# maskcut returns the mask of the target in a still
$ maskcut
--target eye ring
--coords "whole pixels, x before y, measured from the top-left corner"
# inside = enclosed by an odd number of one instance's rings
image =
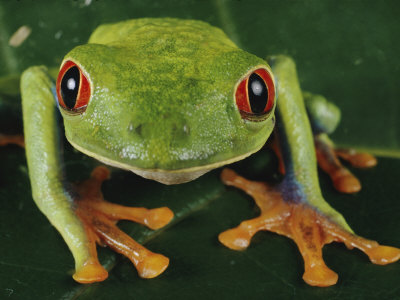
[[[236,88],[235,95],[236,104],[243,119],[246,119],[254,121],[261,121],[265,119],[274,108],[276,91],[274,79],[270,71],[265,68],[259,68],[249,73],[245,78],[240,81]]]
[[[83,113],[86,109],[90,99],[91,95],[91,89],[89,81],[87,77],[79,66],[71,60],[67,60],[61,67],[57,78],[56,85],[57,96],[59,105],[63,110],[69,113],[74,114],[79,114]]]

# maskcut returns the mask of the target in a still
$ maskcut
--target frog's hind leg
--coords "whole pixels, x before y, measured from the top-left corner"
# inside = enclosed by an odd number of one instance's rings
[[[124,255],[132,261],[136,268],[140,277],[145,278],[152,278],[157,276],[163,272],[167,267],[169,263],[169,259],[162,255],[151,252],[145,248],[115,226],[116,221],[123,219],[129,220],[143,224],[152,229],[157,229],[166,225],[173,217],[172,211],[166,207],[153,209],[126,207],[108,202],[104,200],[100,189],[102,182],[108,178],[110,172],[104,167],[98,167],[92,171],[91,178],[82,183],[77,186],[77,190],[79,194],[79,198],[76,202],[76,214],[81,219],[87,233],[90,245],[89,246],[93,261],[97,261],[97,256],[95,247],[95,243],[108,246],[115,251]],[[89,276],[86,274],[75,273],[74,279],[84,283]]]
[[[375,166],[378,163],[375,157],[367,153],[360,153],[353,149],[336,149],[333,143],[325,133],[324,133],[314,135],[314,140],[318,164],[321,169],[331,177],[335,189],[343,193],[354,193],[360,191],[361,187],[360,181],[344,166],[342,164],[339,158],[348,161],[353,167],[362,168],[367,168]],[[284,162],[279,144],[276,137],[275,137],[271,144],[271,146],[278,159],[279,165],[279,171],[283,176],[285,173],[285,169]]]
[[[317,159],[319,167],[330,176],[334,186],[337,190],[343,193],[354,193],[360,191],[361,187],[360,181],[344,166],[340,163],[339,157],[349,162],[352,166],[360,168],[366,168],[375,166],[377,162],[374,156],[367,153],[360,153],[353,149],[336,149],[333,143],[326,134],[322,133],[314,137]]]
[[[375,158],[371,155],[366,153],[360,153],[352,149],[337,149],[328,136],[336,129],[340,121],[340,110],[332,103],[326,100],[323,96],[304,92],[303,95],[305,105],[314,136],[314,141],[317,154],[318,163],[322,170],[330,176],[336,189],[341,192],[346,193],[353,193],[357,192],[361,189],[361,185],[358,179],[345,167],[341,163],[339,158],[346,160],[354,167],[361,168],[366,168],[375,166],[377,162]]]
[[[311,285],[324,287],[334,285],[337,281],[338,275],[326,266],[322,256],[322,249],[324,245],[333,241],[342,242],[349,248],[355,247],[365,252],[374,264],[385,264],[393,262],[400,258],[400,250],[394,247],[380,246],[377,242],[368,240],[357,236],[345,229],[310,205],[302,202],[290,201],[283,200],[285,189],[280,185],[274,187],[262,182],[255,182],[247,180],[228,169],[224,169],[220,176],[225,184],[234,186],[243,190],[254,198],[261,211],[261,215],[256,218],[242,222],[238,227],[225,231],[219,235],[220,242],[229,248],[235,250],[242,250],[247,248],[253,235],[260,230],[268,230],[291,238],[296,244],[303,257],[305,270],[303,276],[304,281]]]
[[[23,147],[25,146],[24,139],[23,135],[6,135],[0,134],[0,146],[4,146],[6,145],[13,144]]]

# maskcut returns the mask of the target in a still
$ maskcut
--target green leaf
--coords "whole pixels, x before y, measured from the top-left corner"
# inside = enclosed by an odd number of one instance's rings
[[[261,57],[282,52],[295,58],[303,89],[322,94],[342,108],[343,120],[333,138],[341,144],[373,150],[392,158],[379,158],[379,166],[370,170],[353,170],[363,184],[363,190],[355,195],[341,195],[334,191],[326,175],[320,175],[323,193],[329,203],[344,215],[351,227],[360,235],[390,245],[400,247],[400,238],[398,233],[400,208],[397,189],[400,166],[400,156],[399,91],[400,64],[398,35],[400,6],[396,1],[223,1],[197,1],[191,0],[155,1],[49,1],[8,0],[0,2],[0,75],[10,79],[31,65],[44,64],[57,67],[65,53],[76,45],[84,43],[95,27],[103,23],[141,17],[173,17],[201,19],[222,28],[241,47]],[[342,244],[327,245],[323,250],[327,265],[339,274],[338,285],[328,288],[317,288],[306,285],[301,278],[303,272],[302,259],[294,243],[287,238],[266,232],[258,233],[247,251],[235,252],[224,247],[216,240],[219,233],[257,215],[258,211],[251,198],[239,190],[224,186],[219,179],[220,170],[215,170],[193,182],[176,186],[166,186],[140,178],[130,173],[113,170],[112,178],[103,185],[104,198],[124,205],[155,207],[168,205],[176,214],[176,219],[167,228],[154,232],[128,222],[120,222],[120,227],[151,250],[171,257],[170,267],[159,277],[149,280],[140,279],[129,261],[107,249],[99,249],[100,260],[110,271],[110,277],[105,282],[82,286],[72,281],[73,259],[61,237],[33,203],[23,149],[14,146],[0,147],[0,299],[188,299],[296,298],[393,299],[399,297],[398,283],[400,263],[383,266],[372,265],[359,250],[348,251]],[[239,173],[253,179],[274,180],[277,160],[265,149],[246,160],[233,166]],[[18,106],[13,84],[5,84],[9,89],[0,96],[0,132],[13,132],[21,130]],[[96,162],[78,153],[66,144],[66,166],[68,178],[73,181],[86,179]],[[8,45],[9,38],[23,24],[33,29],[30,35],[17,49]]]

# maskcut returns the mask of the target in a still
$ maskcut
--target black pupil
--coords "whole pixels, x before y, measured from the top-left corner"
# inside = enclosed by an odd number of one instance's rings
[[[268,100],[268,89],[264,81],[258,74],[254,73],[250,75],[248,82],[248,92],[249,100],[252,112],[258,114],[256,113],[260,113],[264,112],[264,110],[267,104]]]
[[[61,84],[61,95],[65,104],[67,108],[72,109],[73,109],[76,103],[80,82],[80,72],[78,68],[79,67],[73,66],[66,71],[62,79]]]

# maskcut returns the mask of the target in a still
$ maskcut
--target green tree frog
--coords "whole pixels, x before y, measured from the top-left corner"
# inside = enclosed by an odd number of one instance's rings
[[[125,219],[141,223],[153,229],[161,228],[173,218],[173,212],[165,207],[152,209],[125,207],[105,201],[100,191],[101,182],[109,176],[106,167],[95,168],[90,179],[72,190],[63,177],[57,132],[56,111],[60,111],[63,118],[66,138],[76,149],[109,165],[132,171],[141,176],[167,184],[178,184],[193,180],[210,170],[242,159],[261,149],[273,131],[273,146],[281,161],[280,168],[285,178],[277,185],[248,181],[227,168],[220,175],[225,183],[241,188],[253,197],[261,210],[261,215],[255,219],[242,222],[238,227],[221,233],[219,239],[224,246],[237,250],[246,248],[256,231],[267,230],[287,236],[295,241],[303,257],[305,269],[303,278],[309,285],[326,286],[335,284],[339,276],[325,265],[322,256],[322,245],[335,241],[342,241],[350,248],[356,247],[365,252],[373,263],[384,264],[399,260],[400,250],[355,235],[342,216],[325,202],[320,189],[317,174],[317,158],[323,170],[330,174],[337,189],[352,194],[360,189],[359,181],[338,161],[338,156],[362,167],[375,164],[375,159],[367,154],[337,149],[326,135],[335,129],[340,117],[339,110],[321,96],[303,92],[299,86],[294,62],[287,56],[272,56],[264,60],[239,48],[219,29],[201,21],[155,18],[131,20],[97,27],[87,44],[76,47],[65,56],[55,82],[44,66],[28,68],[21,77],[25,144],[33,197],[38,206],[64,238],[75,259],[75,280],[82,283],[103,281],[108,275],[97,259],[96,243],[104,244],[130,258],[142,278],[156,277],[167,268],[169,261],[165,256],[150,251],[117,228],[116,221]]]

